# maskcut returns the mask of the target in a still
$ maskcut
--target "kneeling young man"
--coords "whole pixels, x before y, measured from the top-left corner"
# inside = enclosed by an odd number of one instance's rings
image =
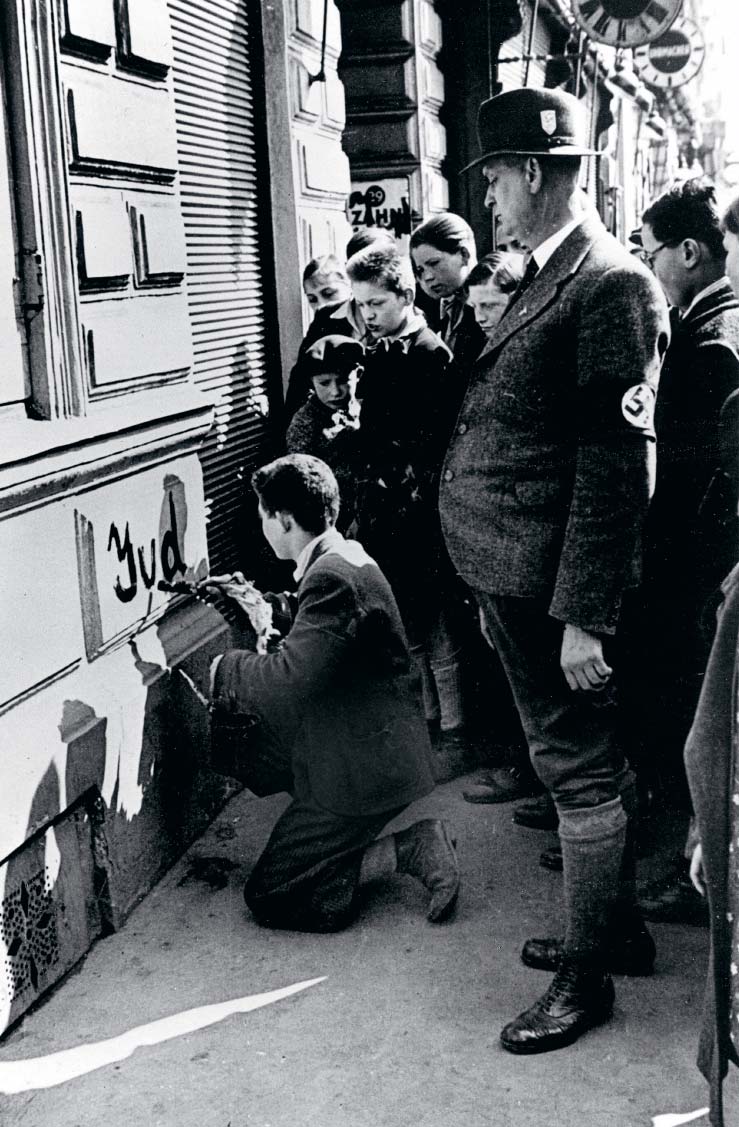
[[[339,508],[339,487],[329,467],[315,457],[294,453],[264,466],[252,476],[264,535],[277,557],[296,561],[297,611],[280,651],[261,655],[237,649],[224,653],[214,673],[213,707],[259,715],[290,762],[293,801],[279,819],[245,887],[245,900],[262,925],[320,932],[339,930],[356,916],[359,885],[398,872],[415,876],[431,893],[427,918],[436,922],[449,915],[457,898],[459,875],[454,847],[442,822],[428,819],[377,840],[379,831],[410,803],[432,791],[427,731],[410,666],[406,638],[393,594],[382,572],[358,543],[345,540],[334,527]]]

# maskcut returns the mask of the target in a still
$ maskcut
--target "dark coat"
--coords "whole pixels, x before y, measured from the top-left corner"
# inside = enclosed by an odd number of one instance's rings
[[[333,470],[339,484],[341,504],[337,526],[341,532],[346,531],[355,518],[357,481],[360,470],[360,435],[358,430],[348,427],[337,429],[333,423],[335,412],[322,403],[312,391],[307,401],[296,413],[287,429],[286,448],[289,453],[307,453],[321,459]]]
[[[727,917],[729,880],[736,881],[736,864],[730,866],[731,806],[735,758],[739,753],[737,724],[738,690],[737,639],[739,635],[739,570],[737,566],[724,583],[725,601],[719,613],[718,624],[694,721],[685,749],[685,761],[701,844],[711,921],[711,949],[698,1064],[711,1086],[711,1123],[716,1127],[723,1126],[721,1084],[730,1060],[739,1065],[739,1059],[729,1037],[731,976],[731,925]]]
[[[439,523],[437,497],[439,472],[458,406],[457,372],[451,365],[451,353],[436,334],[423,324],[401,339],[382,341],[366,355],[365,370],[357,391],[362,403],[360,432],[363,464],[357,509],[358,537],[376,559],[391,584],[412,642],[417,642],[437,616],[443,575],[452,575]]]
[[[656,597],[681,605],[695,617],[708,596],[712,594],[739,558],[735,495],[725,489],[723,506],[717,494],[716,473],[725,472],[726,451],[721,450],[720,416],[725,401],[739,386],[739,303],[727,279],[721,288],[700,299],[684,318],[674,318],[672,339],[661,372],[655,419],[657,439],[657,483],[645,530],[645,581],[654,587]],[[734,452],[739,444],[739,436],[734,435]]]
[[[640,534],[653,483],[654,444],[653,407],[662,355],[669,339],[667,305],[654,277],[590,216],[567,236],[524,293],[502,319],[472,371],[470,384],[446,458],[439,494],[442,523],[451,559],[470,586],[495,594],[548,599],[551,616],[595,633],[614,633],[625,589],[637,583]]]
[[[445,335],[443,319],[440,323],[439,333],[452,352],[455,364],[464,377],[465,385],[474,364],[487,344],[487,336],[476,320],[473,308],[469,305],[465,305],[462,311],[461,318],[453,337],[449,338]]]
[[[217,667],[213,696],[215,708],[258,714],[268,722],[283,746],[291,749],[295,797],[345,817],[374,815],[409,803],[434,789],[429,767],[430,747],[417,684],[410,672],[407,642],[395,600],[383,574],[358,543],[346,541],[334,530],[318,541],[299,586],[296,618],[279,652],[263,655],[237,650],[225,652]]]

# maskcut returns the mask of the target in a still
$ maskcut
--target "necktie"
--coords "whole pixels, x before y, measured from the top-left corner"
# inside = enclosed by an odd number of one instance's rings
[[[523,275],[511,297],[504,311],[504,316],[508,314],[513,305],[517,302],[525,291],[531,284],[539,271],[539,268],[533,256],[530,256]]]
[[[450,342],[456,333],[465,303],[456,294],[450,298],[441,298],[440,313],[439,334],[444,342],[451,347]]]

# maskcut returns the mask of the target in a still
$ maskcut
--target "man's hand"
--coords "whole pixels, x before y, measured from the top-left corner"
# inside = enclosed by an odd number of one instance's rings
[[[491,649],[495,651],[495,643],[489,631],[488,625],[482,607],[478,608],[480,630],[483,637],[486,642]]]
[[[603,657],[602,643],[599,638],[576,626],[565,624],[561,650],[560,663],[569,687],[573,690],[598,691],[604,688],[613,671],[606,663]]]
[[[198,585],[233,600],[247,616],[256,635],[256,650],[260,655],[267,652],[270,638],[280,635],[272,623],[272,607],[251,581],[247,580],[241,572],[235,572],[231,575],[209,576]]]
[[[702,854],[702,846],[700,842],[695,846],[692,856],[690,866],[690,878],[694,886],[701,896],[706,897],[705,877]]]
[[[201,588],[231,598],[238,602],[256,590],[253,584],[247,580],[242,572],[237,571],[231,574],[207,577],[197,585]]]

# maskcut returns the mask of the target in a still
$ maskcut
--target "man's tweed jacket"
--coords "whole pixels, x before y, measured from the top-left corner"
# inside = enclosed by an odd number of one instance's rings
[[[654,403],[662,355],[670,337],[666,302],[653,276],[607,233],[597,217],[588,216],[569,234],[503,318],[472,371],[470,384],[446,458],[440,489],[441,518],[450,555],[469,586],[494,594],[545,599],[552,617],[595,633],[615,633],[623,592],[639,580],[640,534],[654,480]]]

